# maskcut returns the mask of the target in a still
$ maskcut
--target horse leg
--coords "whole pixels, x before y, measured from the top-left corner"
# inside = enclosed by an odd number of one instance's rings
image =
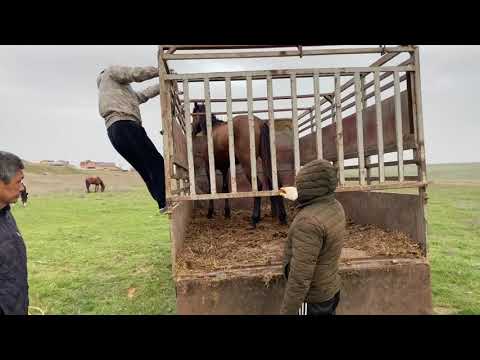
[[[222,176],[223,180],[222,191],[224,193],[228,193],[228,169],[222,171]],[[227,197],[225,200],[224,214],[226,219],[230,219],[231,218],[231,214],[229,200]]]
[[[255,197],[254,200],[254,207],[252,217],[252,227],[255,228],[257,223],[260,222],[261,214],[261,197]],[[258,191],[262,191],[263,187],[261,182],[257,177],[257,185]]]
[[[278,205],[276,199],[276,197],[272,197],[271,195],[270,199],[271,205],[271,214],[272,218],[276,218],[278,213],[277,211]],[[267,182],[268,190],[273,190],[272,182],[270,178],[266,177]]]
[[[210,199],[209,202],[209,207],[207,217],[208,219],[212,219],[215,214],[214,211],[214,206],[213,199]],[[207,164],[206,169],[207,174],[208,184],[208,193],[211,194],[211,182],[208,164],[208,161]]]
[[[287,215],[286,211],[283,197],[279,196],[276,196],[276,200],[278,211],[278,218],[281,225],[287,225]],[[277,177],[278,179],[279,188],[283,186],[282,182],[278,173],[277,172],[278,175]]]

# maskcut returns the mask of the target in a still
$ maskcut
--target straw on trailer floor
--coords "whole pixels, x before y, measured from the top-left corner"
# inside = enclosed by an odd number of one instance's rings
[[[192,270],[208,272],[233,268],[281,264],[288,231],[288,225],[279,225],[277,219],[271,218],[269,210],[263,211],[263,218],[255,230],[251,229],[250,224],[251,211],[241,210],[233,210],[231,219],[226,219],[219,213],[212,219],[206,219],[206,210],[197,209],[187,230],[183,249],[177,254],[176,265],[177,273],[187,273]],[[347,261],[358,256],[372,258],[380,257],[405,258],[422,258],[421,250],[419,246],[405,234],[395,231],[389,231],[373,225],[359,225],[348,221],[342,261]],[[289,220],[293,219],[290,213]]]

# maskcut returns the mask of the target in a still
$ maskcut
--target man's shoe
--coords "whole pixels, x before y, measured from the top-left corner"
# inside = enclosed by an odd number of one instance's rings
[[[162,208],[160,208],[159,212],[160,210],[160,214],[164,214],[168,213],[168,209],[169,210],[167,206],[166,206]]]

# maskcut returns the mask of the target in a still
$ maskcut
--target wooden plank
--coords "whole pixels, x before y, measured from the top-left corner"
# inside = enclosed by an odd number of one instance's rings
[[[314,90],[315,98],[314,96],[315,108],[316,130],[316,141],[317,155],[317,159],[323,159],[322,131],[321,122],[321,117],[320,94],[320,89],[319,78],[318,73],[314,73],[313,81],[314,85]]]
[[[398,161],[391,161],[389,162],[384,162],[384,166],[386,167],[391,166],[398,166]],[[410,164],[414,165],[418,164],[418,161],[416,160],[404,160],[404,165],[410,165]],[[371,163],[367,165],[364,166],[367,168],[377,168],[379,165],[379,163]],[[349,166],[345,166],[344,169],[347,170],[358,169],[358,165],[353,165]]]
[[[416,181],[418,180],[417,176],[406,176],[405,175],[404,180],[411,181]],[[357,177],[346,177],[346,181],[358,181],[361,180]],[[398,181],[398,177],[392,176],[390,177],[386,177],[385,180],[390,181]],[[371,181],[378,181],[379,179],[379,177],[373,177],[372,176]]]
[[[270,143],[271,156],[272,176],[272,190],[278,190],[278,179],[277,168],[276,145],[276,134],[274,121],[273,102],[273,87],[272,80],[271,76],[267,76],[267,92],[269,115],[269,121]],[[264,169],[265,172],[269,170]]]
[[[200,53],[174,54],[166,54],[162,57],[166,60],[178,60],[201,59],[223,59],[246,58],[277,57],[295,57],[300,55],[299,50],[288,50],[286,51],[262,51],[240,52],[232,52],[228,53],[220,52]],[[302,50],[302,56],[330,55],[349,54],[363,54],[380,53],[384,52],[388,53],[393,52],[398,53],[410,51],[414,51],[412,47],[398,46],[400,47],[386,47],[384,50],[379,47],[365,48],[336,48],[326,49]]]
[[[240,192],[234,194],[232,193],[203,194],[199,194],[192,196],[178,196],[172,197],[172,201],[199,200],[207,200],[214,199],[212,200],[239,198],[254,197],[279,196],[281,191],[275,191],[270,191]],[[411,188],[420,188],[428,185],[426,183],[415,181],[408,182],[407,180],[403,182],[392,182],[381,184],[375,184],[362,186],[360,185],[350,186],[348,185],[336,188],[335,192],[364,191]]]
[[[366,185],[365,176],[366,176],[365,169],[365,163],[363,131],[363,116],[362,93],[362,89],[360,77],[360,73],[356,73],[354,77],[355,81],[356,107],[356,122],[357,142],[359,169],[359,173],[360,185]]]
[[[401,102],[400,95],[399,74],[396,70],[394,73],[394,82],[395,112],[396,134],[397,143],[398,165],[398,171],[399,181],[403,181],[404,177],[403,154],[403,144],[402,123]]]
[[[378,70],[382,71],[391,72],[395,71],[404,72],[414,71],[414,66],[410,65],[406,66],[395,66],[373,67],[358,67],[336,68],[304,68],[290,69],[268,70],[247,71],[225,72],[194,73],[182,74],[170,74],[166,75],[166,80],[183,80],[187,79],[191,81],[203,81],[203,79],[207,78],[211,81],[224,81],[225,77],[229,77],[233,80],[245,80],[249,76],[253,79],[266,79],[266,75],[270,75],[274,78],[288,78],[294,73],[297,77],[304,75],[309,77],[313,76],[313,72],[318,72],[319,76],[330,77],[338,73],[342,76],[353,76],[355,72],[370,73]]]
[[[376,113],[376,121],[377,139],[378,153],[379,175],[380,181],[382,184],[385,180],[384,157],[384,142],[383,130],[382,109],[380,91],[380,77],[378,71],[374,73],[374,86]]]
[[[205,102],[206,114],[207,136],[209,166],[209,170],[211,182],[210,181],[211,189],[211,193],[214,194],[216,193],[216,179],[215,172],[214,149],[212,133],[212,121],[210,98],[210,90],[209,79],[205,77],[204,82],[204,90]]]
[[[236,170],[234,150],[234,135],[232,110],[231,87],[231,82],[230,78],[226,78],[225,84],[226,92],[227,117],[228,128],[229,144],[229,155],[230,165],[231,185],[231,189],[232,193],[237,193]]]
[[[336,192],[359,191],[385,190],[390,189],[418,188],[425,187],[427,183],[415,181],[408,182],[404,181],[402,182],[394,182],[390,183],[376,184],[361,186],[362,185],[337,187]]]
[[[343,132],[343,123],[341,106],[340,91],[340,75],[338,72],[335,76],[335,91],[336,117],[335,121],[336,129],[336,137],[337,159],[337,163],[339,174],[339,182],[342,187],[345,183],[344,164]]]
[[[297,91],[296,77],[295,74],[291,74],[290,80],[291,86],[292,108],[292,121],[293,133],[294,139],[293,137],[294,151],[294,163],[295,175],[297,175],[300,169],[300,161],[299,138],[299,131],[297,118],[298,114],[296,93]]]
[[[253,103],[252,99],[253,97],[252,80],[252,76],[247,76],[247,87],[248,109],[248,114],[249,136],[250,155],[251,175],[252,187],[252,191],[257,191],[258,187],[257,182],[256,155],[255,140],[255,133],[253,111]]]
[[[191,117],[190,110],[190,104],[188,100],[189,98],[189,89],[188,80],[184,80],[183,85],[183,90],[185,102],[184,103],[184,112],[186,120],[186,133],[187,141],[188,163],[188,168],[190,187],[190,194],[195,196],[196,192],[195,185],[194,162],[193,156],[192,135],[192,128],[190,118]]]

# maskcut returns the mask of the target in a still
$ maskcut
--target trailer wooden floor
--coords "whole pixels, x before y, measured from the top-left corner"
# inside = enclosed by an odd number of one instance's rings
[[[251,211],[241,210],[232,211],[232,219],[225,219],[222,214],[217,212],[214,219],[206,219],[206,209],[196,209],[186,234],[183,248],[177,253],[176,266],[177,275],[186,275],[201,272],[207,272],[248,267],[275,265],[281,264],[289,227],[279,225],[277,220],[271,218],[269,209],[262,209],[262,220],[255,230],[249,230]],[[416,258],[422,258],[420,247],[409,238],[406,234],[382,229],[376,226],[352,224],[349,220],[341,261],[347,263],[355,259]],[[289,209],[289,222],[292,218],[293,209]]]

